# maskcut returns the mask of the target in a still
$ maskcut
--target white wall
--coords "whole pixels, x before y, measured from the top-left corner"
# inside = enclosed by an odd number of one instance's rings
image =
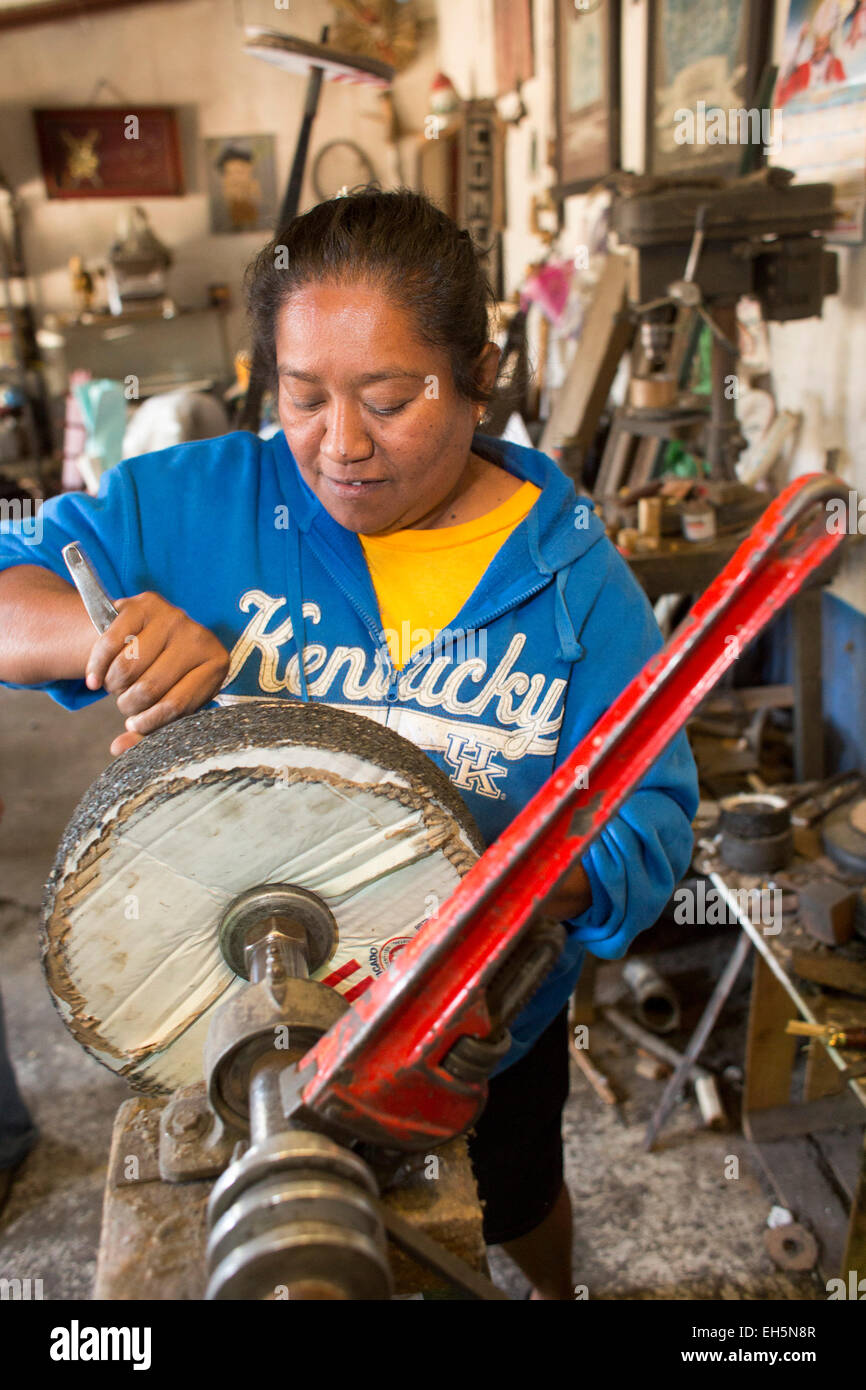
[[[97,104],[167,104],[184,108],[184,125],[191,128],[184,152],[187,193],[184,197],[141,200],[155,231],[175,255],[169,288],[179,304],[204,304],[208,283],[226,280],[234,289],[236,306],[229,326],[233,341],[241,341],[243,325],[239,288],[244,266],[266,238],[261,232],[211,236],[204,170],[204,137],[273,132],[277,137],[277,198],[285,188],[305,98],[306,80],[244,55],[241,22],[266,24],[317,41],[322,25],[333,17],[332,6],[319,0],[291,0],[290,10],[276,9],[272,0],[185,0],[177,4],[137,6],[3,33],[0,43],[0,166],[19,191],[24,209],[26,251],[32,276],[31,293],[40,310],[68,310],[74,307],[66,261],[76,252],[90,262],[104,261],[126,201],[113,199],[49,201],[45,196],[31,114],[32,108]],[[366,150],[384,187],[389,185],[389,167],[376,93],[366,87],[324,83],[313,133],[301,208],[316,202],[308,175],[316,150],[330,138],[352,138]],[[418,60],[395,80],[395,101],[403,126],[420,132],[436,63],[435,40],[430,35]],[[416,137],[409,134],[401,145],[408,177],[415,178],[412,161]],[[103,89],[93,101],[94,88],[104,78],[117,90]]]

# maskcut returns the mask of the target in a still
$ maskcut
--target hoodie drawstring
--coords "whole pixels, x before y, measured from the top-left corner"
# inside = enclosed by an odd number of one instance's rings
[[[309,702],[310,698],[307,682],[304,659],[305,645],[305,621],[303,611],[303,592],[301,558],[301,544],[300,529],[290,513],[289,522],[289,531],[293,545],[294,573],[288,573],[287,598],[298,660],[300,695],[303,702]]]
[[[584,655],[584,649],[578,640],[565,598],[565,591],[573,565],[569,564],[556,572],[555,587],[556,591],[555,608],[555,623],[560,645],[556,656],[564,661],[575,662],[581,660]]]
[[[575,662],[584,658],[584,649],[578,640],[565,598],[565,591],[574,561],[558,570],[543,557],[541,549],[536,509],[532,509],[527,519],[527,539],[532,560],[539,572],[543,574],[555,573],[555,622],[559,645],[556,656],[564,661]]]

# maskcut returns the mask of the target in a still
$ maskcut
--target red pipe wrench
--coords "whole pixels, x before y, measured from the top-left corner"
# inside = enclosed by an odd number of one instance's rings
[[[539,971],[531,968],[532,949],[544,975],[554,963],[564,937],[538,937],[537,908],[586,851],[732,662],[845,537],[828,527],[827,502],[848,496],[838,478],[814,473],[796,480],[775,500],[660,653],[652,657],[561,766],[477,862],[435,917],[428,921],[389,969],[281,1080],[282,1105],[290,1123],[331,1133],[337,1140],[360,1139],[392,1149],[423,1150],[468,1129],[483,1108],[487,1092],[486,1074],[497,1058],[496,1039],[508,1046],[503,1024],[521,1008],[527,995],[513,981],[521,966],[537,986]]]

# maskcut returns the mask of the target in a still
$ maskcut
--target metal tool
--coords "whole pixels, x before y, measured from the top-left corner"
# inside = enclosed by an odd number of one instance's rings
[[[106,631],[119,615],[118,610],[108,596],[90,562],[78,542],[72,542],[62,548],[62,554],[73,582],[81,597],[87,612],[96,630],[100,635]]]
[[[857,1050],[866,1050],[866,1027],[850,1027],[832,1024],[815,1024],[800,1020],[791,1020],[786,1024],[786,1034],[811,1038],[820,1038],[830,1047]]]

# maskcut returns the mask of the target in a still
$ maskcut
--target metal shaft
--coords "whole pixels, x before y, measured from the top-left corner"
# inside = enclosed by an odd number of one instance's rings
[[[209,1036],[211,1101],[248,1115],[250,1147],[227,1168],[215,1185],[208,1206],[208,1299],[288,1299],[304,1301],[387,1298],[391,1287],[384,1229],[376,1200],[378,1193],[374,1175],[362,1160],[334,1141],[288,1124],[282,1104],[280,1082],[293,1054],[304,1051],[344,1006],[333,992],[309,979],[311,955],[317,962],[328,951],[333,921],[324,904],[290,885],[265,885],[244,895],[228,908],[220,931],[223,951],[232,968],[246,973],[250,983],[215,1019]],[[316,1027],[318,1003],[322,1022]]]
[[[254,984],[267,982],[276,990],[289,978],[308,979],[309,973],[306,933],[303,926],[286,917],[275,915],[266,919],[263,925],[264,935],[256,937],[244,950],[248,963],[250,982]]]

